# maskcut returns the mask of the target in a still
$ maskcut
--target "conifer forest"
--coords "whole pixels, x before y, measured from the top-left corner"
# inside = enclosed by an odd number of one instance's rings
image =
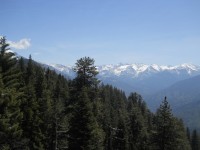
[[[75,64],[74,70],[77,76],[73,79],[68,79],[52,70],[42,67],[30,57],[28,59],[16,57],[14,53],[10,50],[5,38],[0,38],[0,150],[94,150],[200,150],[199,136],[198,131],[185,127],[181,119],[174,116],[166,97],[163,97],[163,101],[155,113],[151,112],[140,94],[133,92],[126,96],[124,92],[110,85],[104,85],[96,76],[98,73],[95,64],[95,60],[89,57],[80,58]]]

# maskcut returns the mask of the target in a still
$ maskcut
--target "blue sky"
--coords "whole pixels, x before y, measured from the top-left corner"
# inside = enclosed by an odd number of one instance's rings
[[[174,65],[184,63],[200,64],[200,0],[1,0],[1,6],[0,13],[1,17],[0,30],[0,35],[4,35],[11,44],[12,49],[21,55],[27,57],[31,54],[34,59],[41,62],[50,63],[55,63],[67,65],[73,65],[80,57],[88,56],[95,59],[96,65],[124,63],[139,63],[167,65]]]

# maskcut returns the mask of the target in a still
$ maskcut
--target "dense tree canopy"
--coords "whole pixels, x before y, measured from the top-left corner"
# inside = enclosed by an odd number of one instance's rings
[[[44,69],[32,60],[31,56],[27,59],[20,58],[16,59],[14,53],[10,52],[5,37],[0,40],[0,136],[0,150],[55,150],[61,149],[82,150],[180,150],[190,150],[190,142],[193,150],[199,149],[199,139],[198,134],[195,130],[190,136],[190,132],[186,132],[184,127],[182,121],[173,116],[170,106],[165,98],[155,114],[148,109],[141,95],[134,93],[130,93],[128,99],[123,91],[109,85],[99,85],[99,80],[95,77],[98,73],[93,61],[95,60],[88,57],[84,57],[78,60],[74,68],[77,74],[76,78],[72,80],[66,79],[64,77],[49,69]]]

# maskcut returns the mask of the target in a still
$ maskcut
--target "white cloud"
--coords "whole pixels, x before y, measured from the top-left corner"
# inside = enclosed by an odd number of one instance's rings
[[[9,41],[8,42],[11,48],[20,49],[20,50],[29,48],[31,45],[30,41],[32,40],[28,39],[24,38],[25,39],[21,39],[21,40],[17,42]]]

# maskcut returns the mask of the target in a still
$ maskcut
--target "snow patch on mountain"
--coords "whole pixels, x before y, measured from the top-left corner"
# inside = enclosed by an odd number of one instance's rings
[[[102,72],[102,75],[106,73],[108,71],[112,74],[118,76],[125,74],[125,73],[130,75],[134,75],[134,77],[137,77],[143,74],[146,74],[157,73],[165,71],[173,73],[177,73],[178,75],[181,71],[185,71],[189,74],[191,74],[194,72],[200,71],[200,66],[196,65],[189,64],[185,64],[174,66],[161,66],[154,64],[150,65],[142,64],[124,64],[126,65],[121,64],[119,65],[110,65],[98,66],[97,68],[101,75]]]
[[[149,74],[153,74],[166,71],[169,72],[179,74],[184,71],[186,73],[190,75],[194,74],[192,73],[200,72],[200,67],[199,65],[187,64],[186,63],[184,64],[173,66],[169,66],[161,65],[161,66],[154,64],[150,65],[142,64],[127,64],[107,65],[97,66],[97,70],[99,71],[99,75],[103,75],[107,76],[111,75],[118,76],[125,75],[130,75],[133,77],[139,77],[140,75]],[[54,68],[60,72],[65,73],[70,73],[70,75],[73,71],[73,66],[66,66],[58,64],[50,64],[48,65]]]
[[[179,65],[173,66],[161,65],[153,64],[149,65],[145,64],[120,64],[114,65],[110,64],[108,65],[96,66],[97,69],[99,73],[98,76],[101,80],[108,79],[116,80],[115,79],[115,78],[119,78],[124,80],[127,79],[137,79],[141,80],[146,79],[155,75],[166,74],[170,74],[178,76],[183,76],[187,77],[196,75],[200,74],[200,65],[186,64],[187,63]],[[57,64],[49,64],[49,66],[50,66],[60,73],[71,78],[75,78],[75,73],[73,70],[73,66],[68,66]]]
[[[56,72],[60,73],[65,76],[67,77],[74,78],[75,76],[75,72],[73,70],[73,66],[68,65],[68,66],[63,65],[59,64],[49,64],[47,65],[51,67],[51,70],[53,68]]]
[[[119,64],[115,65],[109,64],[110,65],[106,65],[98,66],[96,67],[99,73],[97,77],[97,78],[105,84],[109,84],[114,86],[124,91],[128,94],[134,91],[139,93],[143,95],[145,97],[144,98],[172,85],[173,84],[179,81],[198,75],[200,75],[200,67],[199,65],[187,64],[183,64],[174,66],[160,65],[154,64],[150,65],[142,64]],[[69,78],[73,79],[76,75],[76,74],[73,70],[73,66],[67,66],[55,64],[51,64],[50,67],[52,69],[68,78]]]

